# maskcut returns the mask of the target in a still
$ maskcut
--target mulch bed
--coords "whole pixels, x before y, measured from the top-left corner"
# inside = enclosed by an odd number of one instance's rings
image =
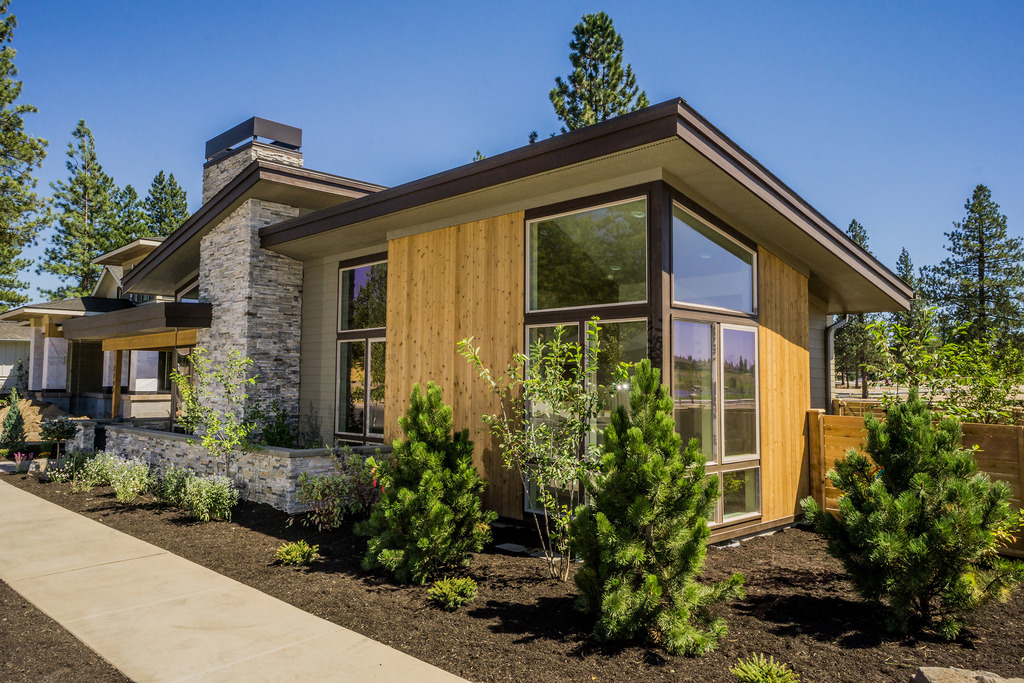
[[[991,671],[1009,677],[1024,673],[1024,591],[1018,591],[1008,604],[986,606],[976,624],[957,642],[945,643],[933,638],[895,639],[885,633],[881,613],[858,599],[837,562],[826,554],[823,542],[809,530],[793,528],[708,552],[706,577],[715,581],[738,571],[745,575],[748,597],[720,609],[730,629],[717,652],[698,658],[674,657],[652,647],[596,644],[589,636],[591,623],[573,609],[575,584],[548,580],[542,560],[490,550],[475,556],[467,573],[480,583],[477,601],[457,613],[445,613],[428,605],[425,586],[393,586],[384,576],[365,573],[358,567],[366,542],[345,529],[320,533],[265,505],[243,502],[235,509],[233,522],[197,523],[145,496],[129,507],[117,504],[108,488],[73,495],[66,484],[39,483],[34,476],[20,475],[5,480],[41,497],[161,547],[324,618],[473,681],[735,681],[728,670],[740,658],[759,651],[789,663],[807,681],[908,681],[918,666],[950,666]],[[319,545],[323,559],[307,569],[273,565],[274,550],[281,542],[301,539]],[[496,529],[495,542],[535,543],[531,529]]]

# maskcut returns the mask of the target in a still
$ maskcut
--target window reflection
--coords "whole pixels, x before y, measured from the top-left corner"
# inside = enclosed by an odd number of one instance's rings
[[[723,342],[723,394],[724,457],[757,454],[756,366],[756,333],[751,330],[724,327],[722,332]]]
[[[387,274],[387,263],[379,263],[370,265],[340,270],[339,311],[339,330],[382,328],[386,326]]]
[[[673,299],[677,302],[753,313],[753,254],[723,234],[707,225],[680,207],[674,205],[673,218],[673,276],[674,284]]]
[[[676,320],[673,325],[673,377],[672,381],[676,428],[682,439],[684,449],[692,439],[697,439],[709,462],[714,460],[713,443],[713,359],[712,352],[713,328],[711,324]]]
[[[604,431],[610,423],[612,413],[620,406],[629,407],[629,382],[617,382],[617,371],[621,363],[637,363],[648,357],[647,321],[633,321],[631,322],[601,322],[599,336],[600,345],[596,381],[602,392],[602,408],[597,417],[594,435],[597,445],[604,445]]]

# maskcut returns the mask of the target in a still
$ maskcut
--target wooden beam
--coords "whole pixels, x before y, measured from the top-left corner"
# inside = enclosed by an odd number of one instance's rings
[[[51,322],[50,315],[43,315],[43,326],[44,336],[48,338],[63,338],[63,331],[59,330],[56,323]]]
[[[184,346],[195,346],[197,337],[196,329],[151,334],[102,340],[103,351],[138,350],[164,350]]]
[[[114,360],[113,387],[111,418],[116,419],[120,416],[121,408],[121,393],[122,373],[123,351],[119,349],[115,351]]]

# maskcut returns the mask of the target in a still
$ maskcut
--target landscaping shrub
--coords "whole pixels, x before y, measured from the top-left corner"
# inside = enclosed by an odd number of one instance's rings
[[[472,602],[477,597],[477,583],[471,578],[447,578],[437,581],[428,591],[428,597],[434,605],[446,611],[456,611],[461,607]]]
[[[107,473],[109,485],[113,488],[117,501],[123,504],[131,503],[140,495],[148,491],[152,483],[149,465],[141,460],[117,457],[110,465]]]
[[[703,569],[708,536],[707,519],[718,497],[718,477],[705,475],[705,456],[695,439],[681,452],[681,439],[675,430],[672,400],[657,371],[646,359],[636,366],[629,398],[630,410],[620,405],[605,432],[605,445],[600,470],[587,484],[588,503],[582,507],[572,525],[572,536],[584,564],[574,577],[580,592],[576,607],[597,617],[595,636],[600,640],[643,640],[660,645],[671,653],[700,654],[714,649],[727,630],[725,620],[712,618],[709,608],[717,602],[743,595],[743,577],[739,574],[711,586],[694,581]]]
[[[75,473],[70,483],[73,492],[91,491],[94,487],[109,485],[112,471],[118,466],[119,456],[106,451],[100,451],[92,457],[87,459]]]
[[[75,437],[79,429],[79,425],[74,421],[65,416],[60,416],[54,419],[45,421],[41,424],[40,434],[42,439],[46,441],[53,441],[56,447],[56,457],[60,458],[60,444],[65,442]]]
[[[152,491],[159,502],[175,507],[185,507],[188,482],[196,476],[190,469],[170,465],[164,468],[154,483]]]
[[[399,581],[424,583],[442,569],[467,565],[470,552],[479,552],[490,537],[489,523],[496,518],[496,513],[482,510],[480,496],[485,486],[472,462],[473,445],[466,430],[453,435],[452,409],[443,403],[440,389],[430,382],[424,395],[417,384],[413,389],[408,412],[398,421],[406,439],[394,441],[394,453],[389,463],[370,461],[382,490],[382,498],[373,508],[370,518],[356,525],[356,532],[370,537],[363,563],[365,569],[385,568]]]
[[[1001,558],[996,552],[1020,525],[1019,514],[1010,513],[1010,486],[979,472],[971,451],[961,448],[962,431],[958,422],[947,418],[936,424],[924,403],[913,389],[908,400],[890,403],[884,424],[870,416],[864,418],[868,435],[865,450],[870,458],[851,449],[827,476],[841,492],[838,518],[823,510],[810,497],[801,503],[809,519],[826,538],[829,552],[841,561],[857,590],[865,599],[887,603],[890,629],[906,632],[915,626],[928,627],[936,625],[940,633],[952,640],[975,611],[989,600],[1004,601],[1024,576],[1024,565]]]
[[[220,475],[212,476],[194,476],[187,481],[184,496],[184,509],[193,517],[203,522],[208,522],[212,520],[231,520],[231,509],[238,503],[239,497],[238,491],[227,477]]]
[[[299,439],[298,430],[291,425],[288,413],[283,409],[278,400],[274,399],[271,404],[269,411],[263,411],[257,406],[253,406],[251,410],[254,421],[258,424],[262,443],[267,446],[289,448],[297,448]]]
[[[276,561],[283,565],[307,565],[314,561],[318,556],[319,545],[310,546],[304,540],[300,540],[292,543],[284,543],[276,549]]]
[[[334,457],[337,473],[332,475],[314,475],[304,472],[298,478],[298,501],[307,505],[308,509],[302,520],[303,524],[315,526],[319,530],[338,528],[346,514],[361,515],[369,511],[372,506],[380,500],[380,489],[375,485],[374,466],[368,462],[368,458],[346,447]],[[372,459],[378,468],[385,465],[391,458],[378,449]]]
[[[67,453],[58,458],[56,465],[48,469],[47,473],[50,480],[56,482],[61,483],[73,480],[80,473],[87,463],[98,454],[94,451],[81,450]]]
[[[13,459],[16,465],[16,472],[21,473],[27,472],[30,464],[33,459],[33,455],[30,453],[24,453],[19,451],[13,454]]]
[[[730,671],[740,683],[799,683],[800,677],[784,663],[778,662],[771,656],[765,657],[762,653],[757,653],[746,660],[740,659],[735,667],[731,668]]]
[[[0,427],[0,447],[6,448],[10,454],[25,450],[26,436],[23,417],[20,408],[20,398],[16,388],[12,388],[8,401],[9,405],[7,412]]]

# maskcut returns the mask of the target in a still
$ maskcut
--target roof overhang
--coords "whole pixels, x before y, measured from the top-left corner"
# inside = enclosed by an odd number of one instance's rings
[[[209,303],[179,302],[154,302],[141,305],[134,308],[70,320],[63,324],[63,334],[65,339],[88,341],[95,341],[209,328],[211,323],[212,307]]]
[[[319,172],[257,159],[250,164],[122,278],[122,288],[127,292],[174,295],[176,286],[198,269],[200,241],[211,229],[248,199],[258,199],[285,204],[307,211],[315,211],[379,191],[380,186]]]
[[[712,125],[679,98],[599,124],[261,229],[262,246],[303,261],[327,254],[384,247],[389,239],[505,213],[540,207],[573,198],[656,180],[667,182],[809,277],[811,293],[826,304],[829,313],[890,311],[908,308],[913,295],[911,288]]]
[[[118,248],[105,253],[94,259],[92,263],[98,265],[110,265],[119,266],[141,258],[151,252],[162,243],[163,238],[138,238]]]

